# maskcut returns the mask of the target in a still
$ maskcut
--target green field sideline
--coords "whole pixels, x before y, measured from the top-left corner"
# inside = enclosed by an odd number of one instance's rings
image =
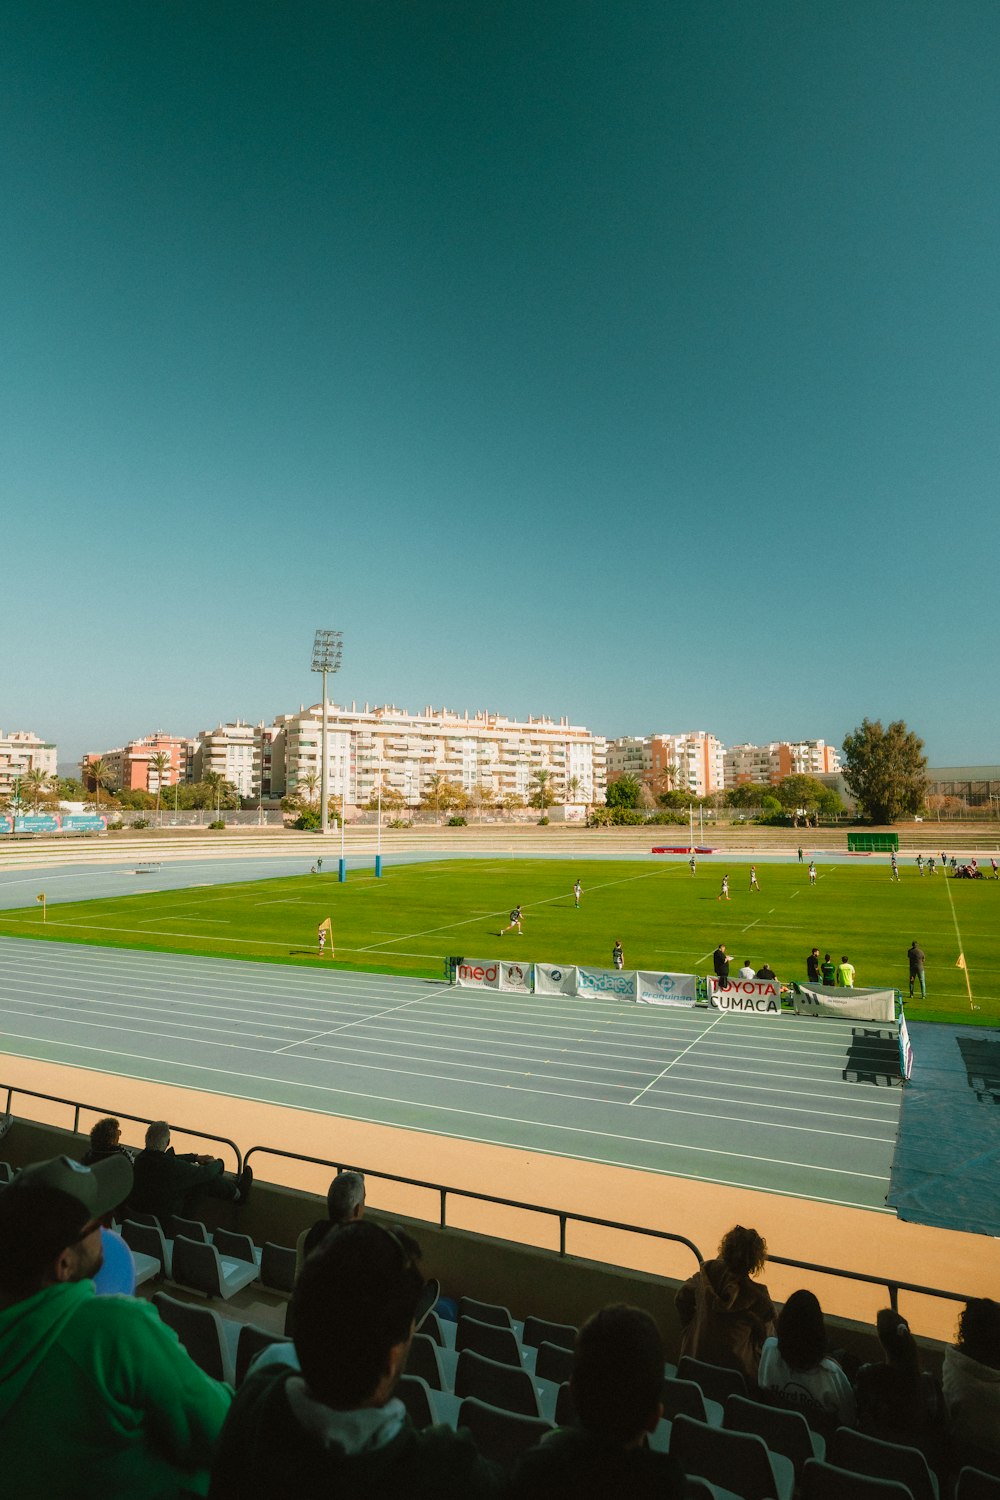
[[[439,978],[447,953],[479,958],[507,955],[533,960],[608,966],[614,939],[621,939],[627,968],[707,973],[715,944],[724,940],[737,968],[747,958],[755,968],[768,960],[781,980],[804,979],[806,955],[812,945],[855,963],[858,985],[907,988],[906,949],[916,938],[927,955],[928,1002],[907,1006],[911,1018],[992,1025],[1000,1021],[1000,882],[919,878],[909,868],[895,885],[886,866],[820,865],[818,883],[810,889],[804,864],[760,864],[760,894],[750,894],[747,864],[729,866],[731,902],[716,900],[725,866],[718,858],[692,878],[686,862],[487,860],[388,865],[379,881],[370,870],[352,870],[342,885],[333,873],[171,891],[51,906],[44,927],[40,908],[0,912],[0,935],[318,966],[317,924],[331,917],[337,966]],[[498,936],[516,902],[524,906],[524,935]],[[964,950],[976,1010],[970,1007],[965,976],[955,964]],[[585,888],[580,910],[575,910],[571,886],[577,876]]]

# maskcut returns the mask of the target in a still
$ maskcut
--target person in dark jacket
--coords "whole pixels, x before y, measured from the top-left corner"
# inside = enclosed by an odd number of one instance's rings
[[[115,1117],[104,1117],[96,1122],[90,1130],[90,1145],[82,1160],[84,1165],[92,1166],[112,1155],[121,1155],[133,1162],[135,1153],[121,1144],[121,1132],[120,1123]]]
[[[681,1500],[687,1490],[685,1476],[676,1458],[648,1447],[648,1437],[662,1416],[664,1349],[658,1329],[648,1312],[619,1304],[602,1309],[588,1320],[577,1334],[570,1388],[578,1425],[556,1431],[523,1456],[512,1480],[511,1500],[603,1500],[616,1495],[633,1500]]]
[[[223,1161],[207,1155],[187,1154],[177,1155],[170,1145],[170,1127],[164,1120],[150,1123],[145,1135],[145,1148],[134,1162],[134,1183],[129,1205],[137,1211],[154,1215],[162,1220],[173,1215],[191,1216],[200,1198],[207,1197],[242,1203],[246,1201],[252,1181],[252,1170],[246,1166],[238,1177],[225,1173]]]
[[[390,1230],[366,1218],[333,1229],[307,1259],[293,1293],[295,1348],[301,1371],[280,1363],[251,1374],[240,1388],[217,1444],[209,1492],[213,1500],[379,1500],[386,1495],[412,1500],[483,1500],[501,1493],[502,1473],[479,1455],[468,1433],[441,1426],[417,1431],[394,1391],[405,1365],[426,1283],[418,1266],[419,1246],[401,1231]]]
[[[864,1364],[859,1370],[855,1381],[858,1425],[863,1432],[884,1441],[920,1448],[933,1468],[940,1471],[947,1459],[946,1437],[947,1419],[943,1395],[939,1384],[929,1372],[922,1369],[919,1350],[906,1321],[896,1309],[886,1308],[877,1313],[876,1327],[885,1362]]]
[[[764,1265],[767,1255],[766,1243],[756,1231],[737,1225],[722,1238],[717,1258],[706,1262],[679,1290],[674,1300],[682,1323],[681,1353],[711,1363],[740,1369],[750,1381],[755,1381],[764,1340],[775,1333],[775,1311],[766,1286],[751,1279]]]

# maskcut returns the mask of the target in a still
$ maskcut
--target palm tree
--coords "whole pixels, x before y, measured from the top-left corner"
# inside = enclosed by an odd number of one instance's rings
[[[101,755],[87,760],[82,767],[84,784],[93,786],[95,796],[96,806],[100,808],[100,795],[102,788],[109,789],[112,783],[109,766]]]
[[[578,776],[574,775],[567,780],[567,789],[569,802],[576,803],[582,786],[581,780]]]
[[[37,812],[42,804],[46,795],[51,789],[54,778],[41,769],[33,768],[26,772],[21,778],[21,790],[22,798],[32,812]]]
[[[317,795],[321,782],[321,776],[315,772],[310,772],[299,778],[298,786],[306,792],[307,804],[310,810],[314,810],[318,802]]]
[[[529,799],[530,805],[540,811],[542,818],[546,816],[547,810],[556,800],[555,793],[552,786],[552,774],[549,769],[542,767],[533,772],[531,779],[534,789]]]
[[[165,773],[171,765],[170,757],[161,750],[151,757],[150,766],[156,773],[157,780],[156,797],[156,811],[159,816],[161,802],[161,790],[163,785]]]

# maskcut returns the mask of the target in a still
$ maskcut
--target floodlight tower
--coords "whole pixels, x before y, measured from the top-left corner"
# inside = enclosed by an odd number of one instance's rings
[[[329,768],[328,745],[327,682],[328,674],[337,672],[341,664],[342,654],[342,632],[337,630],[319,630],[315,632],[312,656],[311,670],[322,674],[321,774],[321,834],[326,835],[329,830]],[[341,823],[343,827],[343,814],[346,789],[342,798]]]

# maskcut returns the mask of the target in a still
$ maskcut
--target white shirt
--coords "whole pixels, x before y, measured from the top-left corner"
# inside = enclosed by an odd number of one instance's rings
[[[738,977],[745,980],[754,979],[755,977],[755,972],[752,966],[746,965],[738,971]]]
[[[758,1373],[758,1382],[761,1388],[778,1391],[788,1401],[801,1403],[804,1409],[816,1404],[826,1413],[835,1417],[843,1424],[853,1425],[856,1419],[856,1405],[853,1389],[840,1364],[825,1356],[816,1367],[806,1371],[794,1370],[786,1363],[779,1350],[777,1338],[773,1336],[764,1341]]]

